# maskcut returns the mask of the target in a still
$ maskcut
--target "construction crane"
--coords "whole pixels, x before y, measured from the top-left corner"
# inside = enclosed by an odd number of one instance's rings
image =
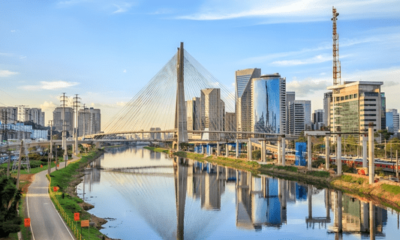
[[[333,21],[333,85],[340,85],[341,83],[341,65],[339,59],[339,36],[337,33],[337,18],[339,14],[336,9],[333,6],[332,11],[332,16],[331,20]]]

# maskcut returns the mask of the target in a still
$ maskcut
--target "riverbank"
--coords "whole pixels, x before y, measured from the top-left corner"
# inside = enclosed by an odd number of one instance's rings
[[[204,161],[218,164],[222,166],[248,171],[255,175],[264,174],[289,180],[293,180],[304,183],[308,184],[312,184],[322,188],[330,186],[330,182],[333,178],[333,176],[331,177],[329,172],[321,170],[315,171],[307,171],[305,167],[285,166],[281,166],[273,164],[272,162],[268,164],[260,164],[256,161],[248,161],[244,159],[239,159],[231,157],[227,157],[207,156],[200,154],[188,152],[175,152],[174,155],[181,157],[189,158],[198,161],[204,162]],[[161,148],[158,149],[161,151]]]
[[[370,199],[383,205],[394,209],[400,212],[400,184],[383,180],[373,184],[368,184],[368,177],[360,175],[346,173],[340,177],[335,176],[333,171],[328,172],[323,170],[318,170],[308,171],[306,167],[288,166],[280,166],[272,163],[268,164],[261,164],[255,161],[248,161],[244,159],[241,159],[212,156],[205,156],[204,154],[200,154],[188,152],[175,152],[174,155],[191,159],[202,162],[208,162],[215,163],[220,165],[251,172],[256,175],[265,174],[275,177],[311,184],[319,188],[332,188],[364,198]],[[168,149],[161,148],[157,148],[157,152],[168,151]],[[150,147],[146,149],[152,150]]]
[[[346,173],[340,177],[336,178],[331,181],[331,186],[338,189],[342,190],[344,192],[357,195],[361,198],[369,198],[376,202],[378,202],[382,205],[395,209],[396,211],[400,211],[400,185],[394,182],[383,180],[369,185],[369,180],[367,176],[352,174],[348,174]]]
[[[53,187],[58,187],[58,191],[54,193],[56,201],[58,201],[65,213],[70,219],[74,219],[74,213],[80,213],[80,220],[88,220],[95,223],[94,227],[90,227],[88,230],[82,231],[82,238],[87,239],[102,239],[104,235],[104,239],[110,239],[99,231],[107,221],[105,219],[99,218],[85,211],[94,207],[90,204],[86,203],[76,195],[76,187],[82,180],[83,175],[82,170],[89,164],[94,161],[104,153],[104,149],[95,149],[82,155],[81,159],[68,165],[67,167],[51,173],[50,191],[53,191]],[[53,202],[55,202],[53,198]]]

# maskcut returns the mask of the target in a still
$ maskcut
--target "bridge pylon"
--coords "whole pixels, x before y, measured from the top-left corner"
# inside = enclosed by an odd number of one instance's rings
[[[187,123],[187,115],[185,102],[184,81],[184,51],[183,42],[180,43],[180,48],[178,48],[177,57],[177,86],[176,107],[175,120],[176,138],[177,150],[180,151],[179,146],[181,142],[188,142]]]

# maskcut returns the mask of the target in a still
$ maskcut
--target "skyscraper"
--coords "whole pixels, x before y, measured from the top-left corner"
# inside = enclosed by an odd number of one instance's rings
[[[236,85],[235,94],[235,110],[236,114],[237,128],[236,126],[237,131],[251,131],[251,83],[253,78],[259,78],[261,75],[261,69],[255,68],[250,69],[240,70],[235,72],[235,87]]]
[[[272,74],[268,75],[263,75],[259,78],[253,78],[251,88],[251,132],[276,133],[285,133],[286,125],[286,80],[278,74]]]
[[[44,126],[44,114],[45,114],[41,109],[37,108],[24,108],[24,115],[25,121],[30,121],[38,125],[40,125]]]
[[[292,104],[295,100],[295,92],[293,91],[287,91],[286,94],[286,129],[285,129],[287,134],[289,134],[289,113],[290,109],[289,109],[291,102]]]
[[[99,133],[101,132],[101,109],[88,108],[86,109],[80,109],[78,113],[78,135],[79,137],[83,135],[83,134],[87,135]]]
[[[296,100],[296,103],[299,104],[303,104],[304,112],[304,118],[305,130],[311,130],[312,128],[311,110],[311,101],[309,100]]]
[[[332,101],[332,92],[326,92],[328,93],[324,93],[323,106],[324,115],[323,116],[323,122],[324,126],[329,126],[330,124],[331,113],[330,108]]]
[[[317,110],[316,109],[312,115],[313,129],[314,130],[320,130],[322,126],[324,126],[323,122],[324,110],[320,109]]]
[[[294,100],[296,101],[291,102],[289,106],[289,134],[294,135],[300,135],[301,132],[305,130],[305,123],[304,108],[305,106],[303,102],[299,102],[299,100]]]
[[[225,131],[236,131],[236,114],[233,112],[226,112],[225,117]],[[232,138],[236,137],[235,136],[235,134],[225,134],[225,137]]]
[[[389,109],[386,113],[386,129],[389,131],[387,132],[396,133],[399,131],[399,114],[397,111],[397,109]]]
[[[382,114],[383,107],[381,101],[383,100],[383,96],[381,96],[381,86],[384,82],[357,81],[355,82],[344,82],[344,84],[331,86],[327,88],[333,91],[333,100],[330,104],[330,121],[329,125],[332,131],[336,131],[336,127],[340,126],[342,132],[356,132],[365,130],[371,122],[374,127],[374,131],[380,130],[382,126],[381,122],[382,120]],[[375,140],[380,141],[380,137]]]
[[[201,99],[197,97],[195,97],[191,100],[186,101],[187,121],[187,130],[201,130]],[[188,137],[191,138],[200,138],[201,134],[188,133]]]
[[[53,125],[56,131],[60,131],[60,133],[63,129],[64,112],[62,107],[57,107],[53,112]],[[74,113],[73,108],[69,107],[66,107],[65,110],[65,121],[67,133],[67,135],[71,136],[73,135],[74,123]]]
[[[220,88],[208,88],[201,90],[201,126],[202,130],[211,131],[213,130],[218,131],[222,131],[224,127],[223,125],[223,119],[225,114],[224,109],[225,106],[223,102],[220,97]],[[219,139],[220,134],[214,133],[206,134],[203,134],[203,139],[210,139],[215,140]]]

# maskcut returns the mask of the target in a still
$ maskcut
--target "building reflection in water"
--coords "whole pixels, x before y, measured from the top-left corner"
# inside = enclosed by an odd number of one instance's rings
[[[185,207],[188,197],[200,201],[200,208],[204,211],[221,211],[221,197],[225,191],[226,184],[230,182],[235,185],[236,227],[240,229],[259,231],[264,227],[280,228],[287,223],[287,204],[293,204],[297,201],[308,201],[308,214],[305,218],[306,228],[327,228],[328,233],[335,234],[335,239],[342,239],[342,233],[358,235],[372,239],[376,236],[384,236],[383,227],[387,221],[387,210],[375,206],[369,202],[344,195],[339,191],[328,189],[318,189],[310,185],[303,185],[292,181],[274,178],[267,176],[255,177],[249,172],[232,169],[208,163],[202,163],[187,159],[175,157],[173,161],[173,173],[175,193],[176,215],[176,231],[173,235],[178,239],[185,239]],[[85,173],[83,187],[89,186],[89,192],[92,185],[100,181],[100,168],[101,158],[91,164],[91,170]],[[325,208],[324,216],[313,214],[313,196],[324,196]],[[149,155],[155,159],[159,159],[159,155]],[[331,220],[331,210],[333,214]]]

